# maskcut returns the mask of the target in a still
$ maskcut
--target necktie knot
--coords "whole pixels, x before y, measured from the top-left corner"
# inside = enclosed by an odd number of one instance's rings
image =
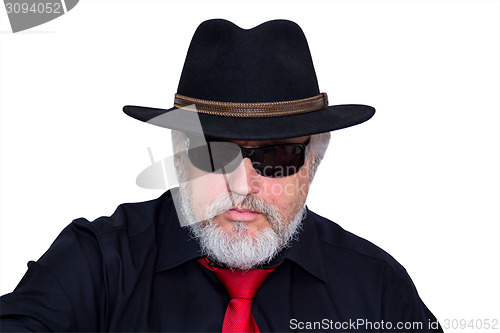
[[[199,260],[202,265],[214,272],[219,281],[224,285],[230,297],[230,301],[227,307],[224,319],[222,333],[247,332],[260,332],[251,312],[252,302],[256,293],[266,278],[275,269],[254,269],[247,271],[234,271],[229,269],[217,268],[210,266],[207,257]]]
[[[270,272],[270,270],[259,269],[255,269],[248,271],[234,271],[227,269],[217,269],[213,270],[219,280],[225,287],[231,299],[248,299],[253,301],[256,293]]]

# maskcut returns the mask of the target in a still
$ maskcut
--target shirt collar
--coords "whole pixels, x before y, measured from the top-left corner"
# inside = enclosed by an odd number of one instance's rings
[[[313,213],[309,211],[306,206],[306,216],[303,221],[302,229],[298,236],[294,239],[284,255],[285,258],[292,261],[304,269],[311,274],[325,282],[326,282],[326,276],[324,268],[324,263],[320,248],[320,242],[321,242],[316,225],[316,221],[313,217]]]
[[[161,204],[161,208],[157,232],[157,241],[158,253],[155,270],[157,272],[170,269],[192,260],[198,259],[203,256],[196,240],[190,236],[189,230],[185,227],[181,227],[174,205],[171,192],[178,189],[173,189],[163,196],[164,200]],[[279,263],[286,259],[291,261],[300,266],[308,272],[321,280],[326,281],[326,275],[324,269],[324,265],[320,250],[318,232],[311,212],[306,207],[306,215],[303,221],[302,229],[297,238],[293,240],[289,248],[284,250],[272,263]]]
[[[157,272],[173,268],[193,259],[197,259],[201,257],[201,251],[197,242],[190,234],[188,228],[181,227],[171,194],[179,189],[175,188],[170,190],[161,205],[162,206],[157,229],[157,237],[156,242],[158,250],[155,271]]]

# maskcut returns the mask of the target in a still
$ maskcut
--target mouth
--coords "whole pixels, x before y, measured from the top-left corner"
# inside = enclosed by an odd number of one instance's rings
[[[253,210],[234,207],[233,208],[229,210],[224,213],[229,220],[243,222],[251,222],[257,219],[261,214],[261,213]]]

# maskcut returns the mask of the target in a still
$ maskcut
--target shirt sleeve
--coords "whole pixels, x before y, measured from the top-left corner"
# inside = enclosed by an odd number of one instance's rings
[[[93,332],[103,330],[102,326],[105,321],[106,287],[99,246],[98,238],[91,228],[81,223],[73,223],[63,230],[45,254],[36,262],[29,262],[27,272],[13,292],[0,298],[0,332],[34,331],[38,332],[51,331],[65,332],[74,331],[86,331]]]

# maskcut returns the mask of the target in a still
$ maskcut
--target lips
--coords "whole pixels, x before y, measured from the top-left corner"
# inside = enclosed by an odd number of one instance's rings
[[[244,222],[251,222],[255,220],[261,215],[259,212],[248,209],[237,208],[235,207],[225,212],[226,217],[230,219],[230,220]]]

